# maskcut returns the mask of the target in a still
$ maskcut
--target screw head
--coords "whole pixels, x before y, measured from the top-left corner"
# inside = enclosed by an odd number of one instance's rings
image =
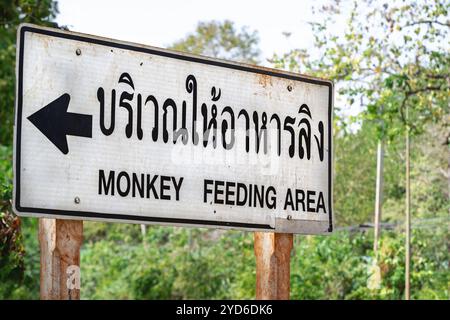
[[[293,88],[292,85],[288,85],[287,88],[288,91],[291,92]]]
[[[80,203],[80,199],[77,195],[74,199],[74,201],[77,205],[78,204]]]
[[[290,220],[288,221],[292,220],[292,216],[290,215],[288,215],[287,218],[287,220]]]
[[[76,49],[76,55],[80,56],[81,55],[81,51],[78,47],[78,49]]]

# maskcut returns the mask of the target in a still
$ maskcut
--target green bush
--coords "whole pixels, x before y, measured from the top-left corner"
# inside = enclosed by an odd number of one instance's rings
[[[255,264],[252,233],[229,231],[217,231],[163,227],[149,227],[146,236],[135,243],[100,241],[86,245],[82,252],[82,298],[87,299],[109,298],[122,299],[252,299],[255,295]],[[380,253],[376,260],[381,272],[381,281],[379,289],[369,289],[368,282],[375,259],[372,249],[374,236],[369,232],[352,232],[340,231],[331,236],[296,236],[291,261],[291,299],[402,299],[404,295],[404,237],[402,231],[384,231],[380,243]],[[448,299],[448,258],[444,228],[439,227],[434,229],[414,230],[412,240],[412,259],[411,290],[413,299]]]

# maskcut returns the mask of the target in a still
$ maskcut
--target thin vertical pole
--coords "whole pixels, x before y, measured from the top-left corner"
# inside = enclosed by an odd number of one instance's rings
[[[254,247],[256,259],[256,299],[261,300],[288,300],[290,296],[290,255],[293,245],[293,234],[262,232],[254,232]]]
[[[383,177],[384,155],[384,144],[382,140],[379,140],[377,150],[377,165],[376,188],[375,210],[374,225],[374,252],[376,257],[377,255],[380,235],[381,231],[380,228],[382,212],[383,190]]]
[[[83,221],[40,218],[39,223],[40,261],[41,262],[40,279],[40,296],[42,300],[80,300],[80,248],[82,243]]]
[[[411,239],[410,230],[411,223],[410,200],[410,146],[409,127],[407,123],[406,130],[406,147],[405,154],[406,162],[406,215],[405,230],[406,234],[405,241],[405,300],[410,300],[410,260],[411,256],[410,247],[410,237]],[[406,107],[406,116],[408,116],[408,107]]]
[[[146,230],[146,226],[145,224],[141,224],[140,226],[141,230],[141,234],[144,241],[145,243]]]

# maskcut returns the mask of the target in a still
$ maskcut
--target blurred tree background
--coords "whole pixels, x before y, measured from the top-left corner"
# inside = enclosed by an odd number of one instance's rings
[[[322,21],[311,23],[311,31],[315,37],[315,53],[300,49],[276,55],[270,60],[274,67],[334,79],[336,86],[334,137],[335,154],[334,205],[338,229],[332,236],[296,236],[291,265],[291,298],[296,299],[402,299],[404,294],[404,261],[405,161],[403,132],[410,127],[412,139],[411,160],[411,179],[413,223],[411,293],[413,299],[448,299],[448,228],[450,204],[449,108],[450,58],[448,1],[332,1],[318,2],[312,10],[321,14]],[[139,225],[84,222],[84,243],[81,254],[82,299],[230,299],[253,298],[255,294],[255,264],[252,233],[246,232],[151,226],[142,231]],[[11,210],[12,184],[12,140],[15,88],[15,48],[16,30],[19,23],[28,22],[58,27],[53,21],[58,13],[57,2],[48,0],[0,1],[0,299],[39,299],[39,250],[37,238],[37,219],[16,217]],[[232,21],[205,21],[199,23],[195,30],[173,44],[172,49],[255,64],[261,62],[258,33],[247,28],[237,28]],[[378,256],[373,255],[373,229],[357,227],[363,223],[372,222],[375,203],[376,150],[379,139],[386,141],[384,176],[383,221],[390,227],[382,231]],[[370,286],[375,258],[380,269],[381,278],[375,286]],[[355,105],[359,111],[356,116],[346,116],[346,111]],[[410,108],[410,117],[405,119],[404,110]],[[344,25],[343,29],[335,27],[338,20]]]
[[[171,47],[171,49],[223,59],[231,60],[255,64],[259,62],[260,51],[258,47],[259,38],[256,31],[250,31],[244,26],[239,32],[232,21],[226,20],[222,22],[213,20],[206,22],[199,22],[194,32],[189,34],[183,39],[174,43]]]

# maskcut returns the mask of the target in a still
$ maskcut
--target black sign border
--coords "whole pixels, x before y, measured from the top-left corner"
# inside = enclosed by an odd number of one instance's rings
[[[25,33],[28,32],[41,34],[53,37],[78,41],[132,51],[162,56],[174,59],[183,60],[203,64],[212,65],[225,68],[277,77],[325,86],[329,88],[328,111],[328,138],[329,184],[328,188],[329,194],[329,223],[328,232],[333,232],[332,213],[332,142],[333,84],[327,81],[278,72],[267,69],[259,68],[248,65],[228,63],[224,61],[211,60],[197,56],[193,56],[178,54],[174,52],[162,51],[152,48],[122,43],[115,42],[105,39],[93,38],[76,34],[72,34],[33,27],[26,25],[20,27],[20,36],[17,87],[16,133],[15,156],[16,163],[15,170],[15,208],[18,212],[29,213],[38,213],[42,214],[106,219],[163,223],[182,224],[186,224],[204,226],[219,226],[234,227],[269,230],[276,230],[272,226],[264,224],[259,224],[232,222],[204,220],[173,218],[149,217],[141,216],[78,211],[59,210],[25,207],[20,206],[20,175],[21,141],[23,90],[23,66]]]

